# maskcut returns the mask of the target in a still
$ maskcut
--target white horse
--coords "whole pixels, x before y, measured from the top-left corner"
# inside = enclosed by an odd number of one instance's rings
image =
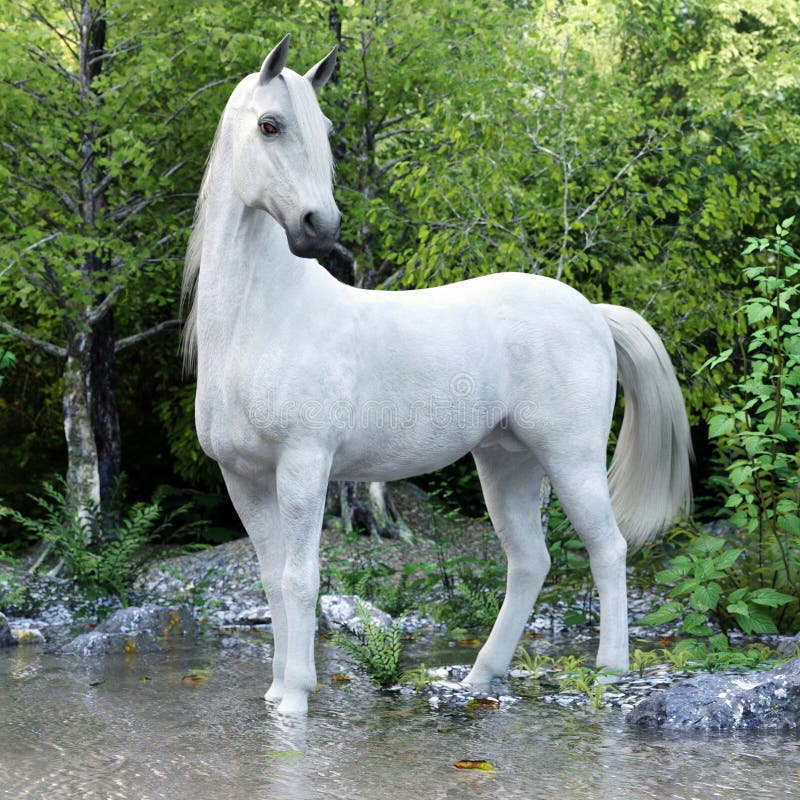
[[[184,353],[197,369],[196,426],[202,449],[220,465],[231,499],[255,547],[274,626],[273,681],[265,696],[283,713],[306,713],[308,696],[317,686],[314,660],[315,608],[319,585],[319,540],[328,480],[391,481],[435,470],[472,451],[490,516],[508,559],[507,591],[500,614],[465,683],[480,689],[505,672],[550,565],[540,523],[539,486],[546,474],[588,552],[600,600],[601,618],[598,666],[627,671],[626,541],[639,544],[665,527],[690,501],[690,436],[682,397],[665,349],[652,328],[631,309],[590,303],[578,292],[555,280],[518,273],[494,274],[438,288],[409,291],[363,291],[339,283],[313,258],[329,251],[338,236],[341,218],[332,194],[331,128],[314,95],[328,80],[335,66],[335,50],[303,76],[285,68],[289,36],[268,55],[259,73],[247,76],[234,90],[221,117],[202,184],[184,275],[184,291],[193,303],[184,334]],[[626,395],[624,421],[610,472],[606,473],[606,453],[618,374]]]

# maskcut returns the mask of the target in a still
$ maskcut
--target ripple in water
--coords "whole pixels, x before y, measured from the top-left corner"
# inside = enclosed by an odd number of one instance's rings
[[[343,685],[325,679],[342,668],[323,645],[317,656],[322,684],[307,721],[290,724],[277,718],[262,701],[269,671],[255,649],[250,658],[212,648],[177,651],[168,655],[119,657],[91,661],[41,654],[29,647],[0,651],[0,796],[20,800],[248,800],[257,798],[363,800],[533,800],[537,798],[596,800],[699,798],[779,800],[800,796],[797,738],[775,735],[682,735],[626,727],[621,712],[567,709],[527,700],[499,710],[431,712],[424,699],[380,695],[359,679]],[[494,771],[460,771],[452,766],[461,759],[489,760]],[[206,680],[182,682],[186,674],[201,674]]]

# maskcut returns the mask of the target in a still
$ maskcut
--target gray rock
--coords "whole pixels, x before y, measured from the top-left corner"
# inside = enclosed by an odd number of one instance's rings
[[[320,604],[320,629],[325,630],[339,630],[346,628],[354,632],[359,631],[360,625],[357,614],[357,605],[360,601],[368,610],[372,619],[384,628],[388,628],[393,622],[392,617],[369,602],[362,600],[357,595],[322,595],[319,600]]]
[[[244,625],[259,625],[268,624],[272,622],[270,609],[267,605],[261,604],[262,605],[253,606],[243,609],[239,616],[238,623]]]
[[[94,630],[80,635],[63,648],[62,652],[83,656],[90,656],[118,652],[159,652],[164,650],[164,643],[179,636],[196,635],[200,629],[188,606],[163,607],[147,604],[141,607],[132,607],[119,610],[105,620]]]
[[[800,633],[799,633],[791,637],[782,637],[777,647],[777,652],[782,656],[787,657],[792,656],[800,645]]]
[[[2,612],[0,612],[0,647],[15,645],[17,642],[11,631],[10,627],[6,618]]]
[[[675,730],[723,731],[738,730],[782,730],[797,729],[800,722],[800,659],[795,659],[771,670],[734,675],[699,675],[676,684],[669,689],[656,692],[639,703],[625,718],[629,723],[645,727],[658,727]]]
[[[18,645],[41,645],[46,644],[46,638],[40,629],[33,627],[13,627],[12,633]]]
[[[244,612],[264,604],[264,593],[261,585],[259,569],[253,546],[247,537],[201,551],[164,560],[156,564],[137,580],[134,588],[147,598],[157,602],[176,603],[188,602],[200,610],[210,623],[216,625],[238,624]]]

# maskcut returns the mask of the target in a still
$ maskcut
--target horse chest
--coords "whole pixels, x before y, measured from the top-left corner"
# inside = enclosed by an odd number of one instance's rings
[[[301,352],[288,347],[274,347],[266,354],[259,355],[243,350],[214,359],[212,363],[224,365],[223,369],[199,369],[196,403],[196,427],[203,451],[222,465],[240,472],[262,469],[265,464],[275,465],[281,453],[286,447],[312,436],[320,447],[340,430],[330,422],[341,410],[347,380],[343,373],[310,368]]]

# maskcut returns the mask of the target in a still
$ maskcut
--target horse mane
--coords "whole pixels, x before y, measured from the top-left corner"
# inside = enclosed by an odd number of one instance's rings
[[[181,337],[180,352],[182,356],[184,371],[189,374],[196,372],[197,352],[197,287],[200,270],[206,215],[206,205],[210,190],[211,174],[224,116],[224,112],[217,127],[207,159],[205,170],[201,183],[195,208],[193,223],[185,258],[180,299],[180,314],[183,318],[183,311],[188,307],[188,312],[185,316]]]
[[[211,178],[226,113],[230,109],[236,109],[236,88],[219,121],[208,157],[196,204],[192,230],[188,243],[183,272],[180,306],[181,315],[188,308],[184,321],[180,347],[185,373],[192,374],[196,372],[197,360],[197,287],[200,270],[206,219],[206,207],[211,188]],[[286,85],[301,135],[305,137],[313,137],[327,143],[328,137],[323,115],[312,113],[314,91],[309,81],[286,68],[279,76]],[[309,159],[306,169],[320,180],[334,169],[331,148],[327,147],[315,157]]]

